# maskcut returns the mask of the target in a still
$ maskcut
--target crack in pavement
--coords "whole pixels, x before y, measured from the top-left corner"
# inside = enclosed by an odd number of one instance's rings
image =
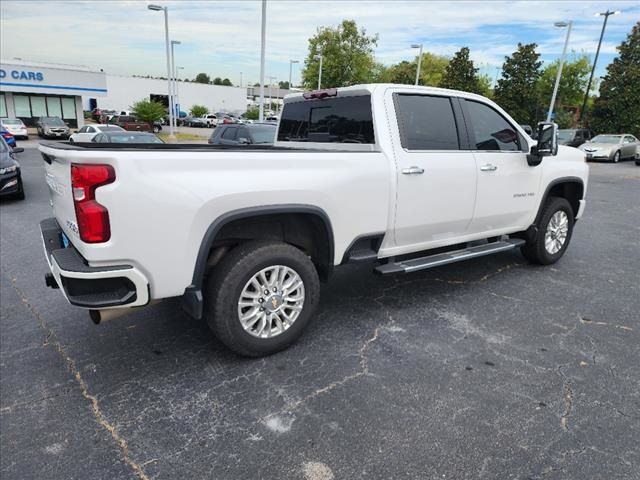
[[[44,332],[46,336],[42,346],[52,346],[59,354],[66,364],[68,369],[76,381],[83,397],[90,402],[93,415],[97,423],[108,432],[119,448],[125,462],[141,480],[149,480],[142,467],[131,458],[129,454],[129,448],[126,440],[119,435],[115,426],[108,421],[99,404],[97,397],[89,392],[88,386],[76,364],[75,360],[71,358],[53,330],[47,326],[40,314],[30,302],[24,293],[18,286],[15,278],[12,278],[5,274],[5,278],[9,278],[12,286],[19,296],[24,305],[38,321],[39,326]]]
[[[564,412],[561,414],[560,421],[562,428],[566,431],[570,430],[569,429],[568,419],[573,409],[573,391],[570,386],[570,382],[562,372],[563,365],[559,365],[557,369],[558,373],[563,379],[562,391],[563,391],[562,397],[564,405]]]
[[[633,331],[633,328],[628,326],[622,325],[613,324],[606,322],[601,321],[597,321],[580,316],[580,322],[583,324],[588,325],[607,326],[611,326],[615,328],[627,331]]]

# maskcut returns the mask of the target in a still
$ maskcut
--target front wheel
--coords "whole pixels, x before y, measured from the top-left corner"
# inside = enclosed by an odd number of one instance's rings
[[[570,241],[574,225],[574,216],[572,207],[565,198],[556,197],[552,197],[547,200],[539,220],[536,226],[537,230],[534,239],[527,242],[521,249],[522,253],[530,262],[542,265],[549,265],[554,263],[560,259],[566,250]]]
[[[620,151],[618,151],[614,154],[613,161],[614,163],[618,163],[620,160],[621,156]]]
[[[156,125],[154,125],[153,128],[153,133],[159,133],[160,131],[160,127]]]
[[[257,241],[250,241],[238,246],[225,256],[215,267],[207,283],[205,293],[205,318],[215,336],[231,350],[241,355],[252,357],[269,355],[285,349],[299,338],[316,311],[319,301],[320,290],[317,272],[309,257],[297,248],[285,243]]]

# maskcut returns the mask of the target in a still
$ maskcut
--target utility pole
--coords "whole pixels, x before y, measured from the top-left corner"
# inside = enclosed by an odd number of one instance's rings
[[[412,47],[410,48],[419,48],[419,54],[417,64],[416,76],[415,81],[415,86],[419,85],[419,80],[421,67],[421,63],[423,51],[423,44],[414,44],[410,46]]]
[[[260,75],[260,92],[259,115],[259,120],[261,123],[264,119],[264,81],[265,59],[265,50],[266,28],[266,0],[262,0],[262,11],[261,34],[261,52]]]
[[[551,117],[553,113],[554,108],[557,94],[561,77],[564,62],[567,48],[570,36],[572,26],[572,22],[571,21],[567,22],[556,22],[554,25],[557,27],[568,27],[564,45],[560,60],[557,74],[556,78],[553,92],[546,121],[551,123]]]

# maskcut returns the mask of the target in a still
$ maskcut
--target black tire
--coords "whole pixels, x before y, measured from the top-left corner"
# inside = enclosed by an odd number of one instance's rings
[[[550,197],[546,202],[539,220],[536,225],[537,231],[533,240],[526,243],[520,250],[526,259],[533,263],[541,265],[549,265],[555,263],[562,257],[570,242],[574,225],[574,213],[572,208],[568,201],[564,198],[556,197]],[[565,240],[561,248],[557,252],[553,254],[548,251],[545,246],[545,236],[547,231],[547,227],[554,214],[559,211],[563,211],[566,215],[568,220],[568,229]]]
[[[620,151],[617,151],[614,155],[613,159],[613,163],[618,163],[620,161],[621,155]]]
[[[22,180],[20,177],[19,184],[19,191],[13,195],[13,198],[17,200],[24,200],[25,198],[25,194]]]
[[[74,140],[70,137],[69,136],[69,141],[70,143],[74,143]]]
[[[285,349],[298,339],[314,315],[319,302],[320,288],[317,271],[308,256],[300,250],[288,244],[276,242],[251,241],[239,245],[226,255],[215,267],[205,286],[204,315],[209,327],[217,338],[231,350],[240,355],[251,357],[266,356]],[[238,301],[247,282],[259,271],[273,265],[284,265],[294,269],[303,281],[305,295],[303,309],[293,323],[283,332],[271,338],[258,338],[245,331],[238,318]]]
[[[156,134],[160,132],[160,127],[159,127],[156,125],[154,125],[153,128],[153,133],[157,133]]]

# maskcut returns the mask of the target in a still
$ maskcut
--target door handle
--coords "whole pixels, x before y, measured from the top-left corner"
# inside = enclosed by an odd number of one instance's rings
[[[482,171],[496,171],[498,167],[495,165],[491,164],[487,164],[480,167],[481,172]]]
[[[402,169],[402,173],[407,175],[414,174],[422,174],[424,173],[424,169],[420,167],[416,166],[412,166],[408,168]]]

